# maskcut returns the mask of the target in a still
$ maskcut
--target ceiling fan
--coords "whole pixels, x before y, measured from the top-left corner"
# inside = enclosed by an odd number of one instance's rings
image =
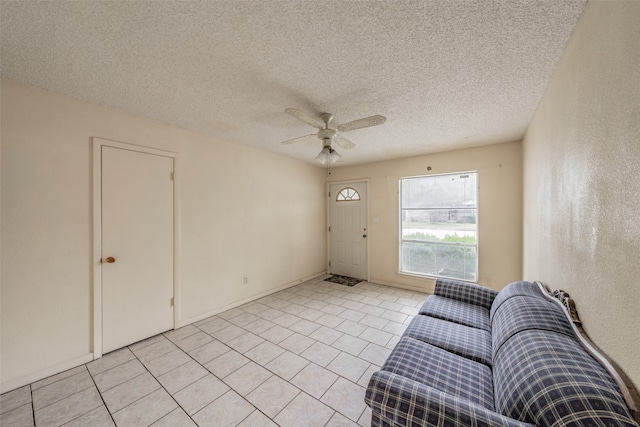
[[[321,122],[309,116],[297,109],[287,108],[284,112],[320,130],[315,134],[311,134],[281,142],[284,144],[291,144],[315,135],[323,142],[323,148],[316,158],[321,164],[333,163],[338,160],[341,156],[338,152],[333,149],[331,145],[333,141],[345,149],[355,148],[355,144],[340,134],[339,132],[345,132],[357,129],[380,125],[386,121],[385,117],[380,115],[376,115],[356,120],[339,125],[335,128],[329,127],[334,115],[330,113],[321,113],[320,117],[324,123]]]

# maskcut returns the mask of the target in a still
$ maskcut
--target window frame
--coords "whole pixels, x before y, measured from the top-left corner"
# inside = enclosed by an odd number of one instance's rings
[[[478,170],[470,170],[466,171],[460,171],[432,174],[416,175],[399,177],[398,182],[398,270],[398,274],[415,277],[436,279],[441,278],[458,280],[476,284],[479,283],[479,265],[480,241],[479,237],[480,223],[480,174]],[[467,174],[476,174],[476,203],[475,207],[476,213],[476,240],[475,247],[476,251],[475,262],[475,280],[463,279],[444,275],[430,274],[407,271],[403,271],[403,242],[415,242],[420,243],[420,241],[403,239],[403,196],[402,189],[403,181],[418,178],[428,178],[441,176],[462,175]],[[454,243],[450,245],[458,245],[468,247],[473,246],[468,244],[456,244]],[[440,207],[444,210],[448,207]],[[460,209],[455,206],[453,209]]]
[[[346,186],[336,194],[335,202],[345,202],[360,201],[361,197],[358,191],[352,187],[350,187]],[[347,198],[348,197],[343,194],[343,192],[347,191],[349,190],[353,191],[353,194]],[[343,199],[338,199],[341,195],[345,198]],[[358,196],[355,199],[354,196]]]

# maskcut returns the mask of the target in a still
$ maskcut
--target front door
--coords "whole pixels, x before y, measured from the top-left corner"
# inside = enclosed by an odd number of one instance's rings
[[[344,184],[331,184],[330,190],[330,273],[367,280],[367,182],[361,182]]]
[[[102,325],[102,354],[174,328],[173,298],[174,294],[174,158],[116,147],[102,146],[101,156],[102,208],[101,215]]]

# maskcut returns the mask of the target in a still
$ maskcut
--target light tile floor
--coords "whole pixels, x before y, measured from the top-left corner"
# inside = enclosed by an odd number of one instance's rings
[[[210,426],[370,426],[371,412],[364,402],[364,392],[370,377],[384,361],[427,295],[364,282],[352,287],[326,282],[319,278],[273,294],[176,330],[167,332],[110,353],[97,360],[9,392],[0,396],[0,425],[16,427],[25,426]]]

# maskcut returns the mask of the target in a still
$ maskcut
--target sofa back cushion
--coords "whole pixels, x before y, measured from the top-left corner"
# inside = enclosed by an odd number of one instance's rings
[[[621,394],[615,383],[604,369],[582,349],[577,341],[559,333],[537,330],[527,330],[513,336],[505,342],[494,360],[493,368],[496,410],[506,416],[541,426],[588,426],[595,425],[636,426],[630,416]]]
[[[490,310],[490,317],[493,318],[494,314],[504,302],[515,296],[527,296],[536,298],[545,299],[541,291],[539,286],[533,283],[525,281],[517,281],[509,284],[500,291],[492,303]]]
[[[552,301],[528,296],[513,296],[502,303],[494,312],[491,320],[492,342],[492,358],[496,357],[504,343],[517,333],[527,330],[543,330],[560,333],[575,340],[575,336],[570,323],[561,307]]]

